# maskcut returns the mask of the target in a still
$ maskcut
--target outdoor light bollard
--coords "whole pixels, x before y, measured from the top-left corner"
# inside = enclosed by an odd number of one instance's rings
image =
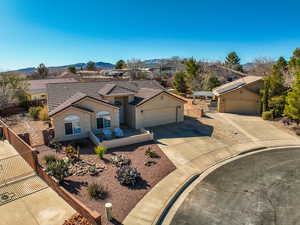
[[[112,203],[106,203],[105,206],[106,215],[109,222],[110,221],[112,220]]]

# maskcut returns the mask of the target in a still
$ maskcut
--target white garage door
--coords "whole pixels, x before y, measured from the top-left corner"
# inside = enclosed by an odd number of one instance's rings
[[[172,108],[164,108],[153,110],[145,110],[143,113],[143,123],[144,127],[151,127],[166,124],[171,123],[175,123],[176,121],[176,107]]]

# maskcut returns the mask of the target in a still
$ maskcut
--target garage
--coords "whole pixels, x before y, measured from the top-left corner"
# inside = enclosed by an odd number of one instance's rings
[[[135,128],[138,129],[148,127],[152,127],[172,123],[182,122],[184,119],[184,105],[185,101],[181,99],[166,92],[163,92],[155,96],[142,104],[138,105],[136,108],[135,122],[136,124]]]
[[[248,76],[243,78],[223,85],[213,90],[214,95],[218,102],[218,112],[225,113],[232,113],[241,114],[256,115],[260,114],[260,90],[263,86],[263,80],[261,77],[253,76]]]
[[[154,110],[147,110],[143,112],[143,126],[146,127],[151,127],[166,124],[171,123],[175,123],[177,122],[177,118],[176,107],[171,107],[173,108],[162,108]]]
[[[259,104],[254,100],[230,100],[226,103],[225,104],[225,108],[224,112],[227,113],[247,114],[251,115],[255,115],[259,113],[258,108],[259,110]]]

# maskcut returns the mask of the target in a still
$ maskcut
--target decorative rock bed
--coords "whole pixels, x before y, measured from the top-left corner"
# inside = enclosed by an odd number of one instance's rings
[[[83,176],[87,174],[94,176],[98,175],[99,173],[104,171],[106,167],[105,165],[98,163],[93,162],[95,161],[90,161],[82,160],[78,159],[75,163],[70,163],[68,167],[71,175],[79,176]]]

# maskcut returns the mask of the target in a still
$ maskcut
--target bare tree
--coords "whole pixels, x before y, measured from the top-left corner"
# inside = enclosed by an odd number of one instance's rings
[[[17,100],[22,101],[24,101],[26,96],[25,97],[25,92],[27,89],[28,85],[25,79],[20,76],[16,74],[2,74],[0,78],[0,110],[2,110],[8,106],[8,105],[17,101]]]
[[[138,77],[139,73],[139,69],[145,67],[145,63],[143,62],[139,59],[134,58],[132,59],[127,61],[127,66],[130,71],[129,70],[129,74],[131,78],[132,79],[136,79]]]
[[[271,74],[272,70],[272,66],[273,66],[275,62],[271,58],[265,57],[262,57],[254,59],[253,64],[253,65],[248,71],[249,75],[250,74],[256,75],[263,76]]]

